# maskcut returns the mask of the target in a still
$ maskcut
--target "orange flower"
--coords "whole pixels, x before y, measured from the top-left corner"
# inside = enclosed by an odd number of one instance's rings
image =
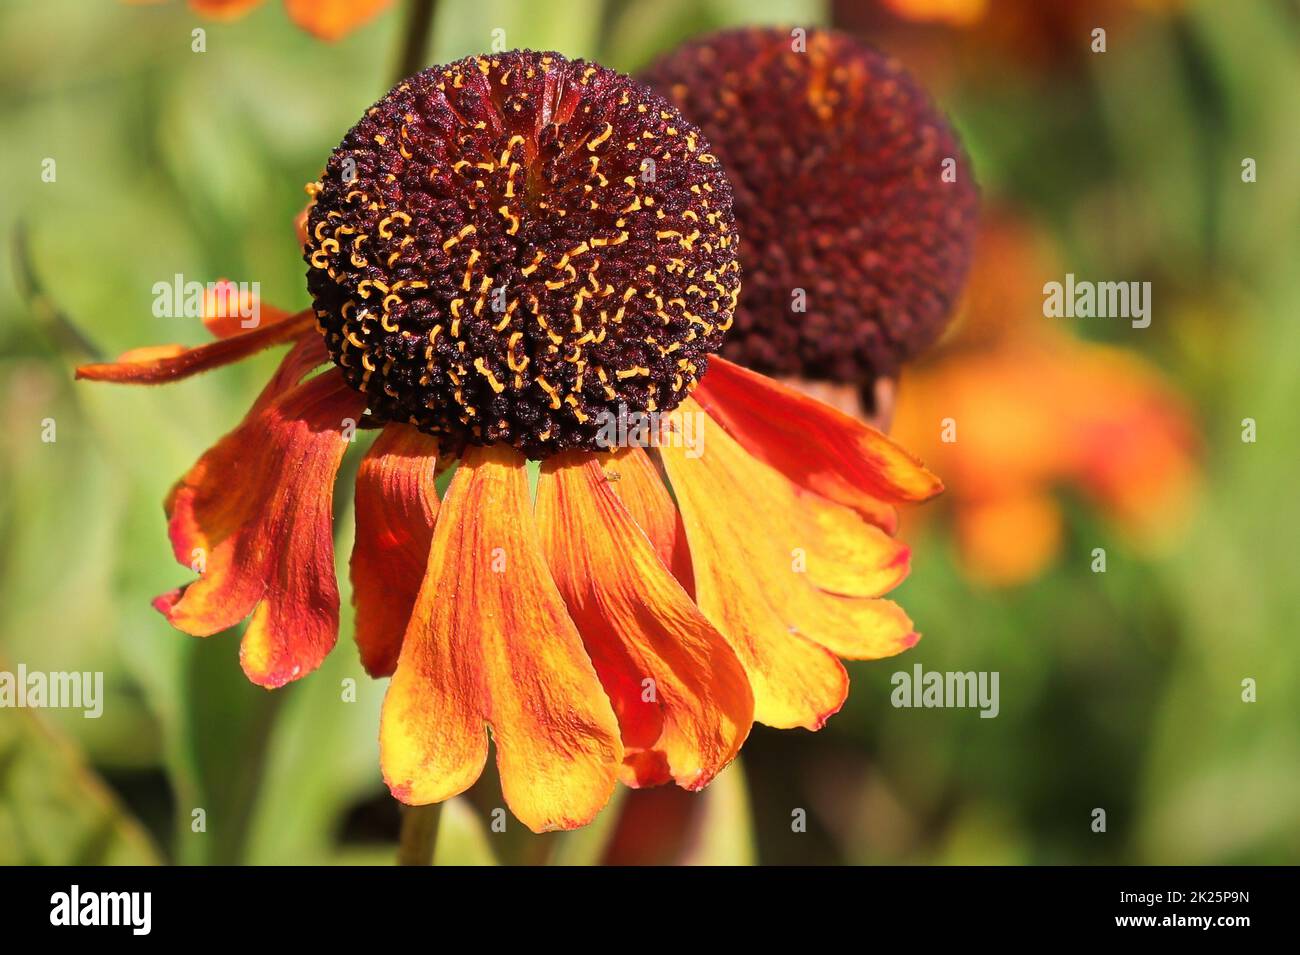
[[[911,66],[933,86],[944,88],[968,85],[971,80],[997,75],[1011,66],[1044,74],[1079,65],[1092,49],[1093,29],[1104,28],[1110,43],[1149,19],[1173,15],[1186,5],[1182,0],[953,0],[831,0],[831,19],[834,26],[860,35],[892,51]]]
[[[604,805],[616,783],[702,788],[736,755],[753,722],[816,729],[843,704],[849,684],[840,657],[870,659],[898,653],[918,640],[910,618],[884,595],[908,574],[909,550],[893,538],[895,507],[939,492],[938,479],[880,433],[773,381],[711,356],[731,320],[739,282],[729,187],[701,134],[660,97],[601,67],[551,54],[511,53],[430,69],[401,84],[367,113],[330,158],[305,222],[312,310],[290,315],[264,308],[259,328],[210,320],[218,341],[192,349],[166,345],[77,370],[91,380],[151,383],[176,380],[281,344],[293,346],[243,422],[181,479],[166,501],[176,559],[200,569],[199,579],[156,602],[179,630],[211,635],[249,617],[240,659],[251,681],[273,688],[311,672],[335,643],[338,615],[331,537],[332,486],[353,424],[383,427],[358,469],[352,577],[361,660],[374,676],[392,675],[380,727],[382,772],[395,797],[413,805],[440,801],[467,789],[484,769],[490,727],[505,797],[513,812],[534,831],[583,825]],[[651,411],[662,416],[646,432],[613,441],[608,426]],[[534,502],[525,457],[541,459]],[[441,501],[434,477],[457,466]]]
[[[389,7],[394,0],[284,0],[285,9],[291,20],[304,30],[323,40],[336,41]],[[263,2],[263,0],[189,0],[190,7],[197,12],[215,19],[231,20],[242,16]],[[127,0],[133,3],[150,3],[158,0]]]
[[[894,431],[902,441],[920,449],[949,476],[951,501],[963,563],[973,578],[1005,586],[1032,579],[1055,557],[1061,546],[1062,516],[1052,491],[1064,487],[1078,489],[1136,543],[1153,543],[1180,525],[1196,484],[1196,434],[1187,404],[1153,367],[1124,349],[1081,342],[1042,319],[1041,277],[1060,273],[1046,254],[1041,236],[1021,222],[1002,216],[982,235],[957,336],[929,361],[908,372],[901,388]]]

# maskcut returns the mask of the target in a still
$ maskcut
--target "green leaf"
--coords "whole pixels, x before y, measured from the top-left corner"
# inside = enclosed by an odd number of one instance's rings
[[[286,696],[269,738],[263,778],[251,821],[247,861],[254,864],[304,864],[318,861],[334,851],[334,837],[347,810],[354,804],[383,791],[379,767],[378,736],[379,714],[387,682],[370,678],[361,667],[354,641],[350,585],[344,568],[352,547],[354,528],[351,506],[354,467],[361,456],[359,447],[350,454],[338,481],[338,496],[344,503],[335,518],[335,554],[340,573],[340,631],[338,644],[317,671],[276,693]]]
[[[86,762],[80,750],[29,709],[6,708],[0,711],[0,865],[88,865],[159,864],[159,853],[140,824],[131,816]]]

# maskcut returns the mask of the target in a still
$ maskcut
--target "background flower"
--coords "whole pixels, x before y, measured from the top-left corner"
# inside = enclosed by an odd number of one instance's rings
[[[1064,516],[1056,492],[1077,491],[1136,546],[1170,545],[1188,516],[1198,467],[1195,459],[1199,440],[1189,403],[1157,369],[1132,350],[1082,341],[1043,318],[1041,284],[1065,273],[1059,257],[1047,253],[1048,238],[1024,221],[996,213],[987,217],[964,306],[944,347],[906,373],[892,433],[947,477],[951,491],[946,502],[952,513],[963,569],[975,579],[998,584],[1022,583],[1040,574],[1065,546]]]
[[[702,128],[727,169],[736,197],[736,215],[745,239],[740,252],[745,273],[735,327],[724,344],[724,355],[759,372],[872,388],[877,377],[893,378],[900,366],[924,351],[944,330],[965,277],[978,215],[975,173],[943,116],[897,60],[839,31],[817,30],[796,34],[778,27],[713,32],[679,46],[658,60],[642,75]]]
[[[302,29],[323,40],[337,40],[390,7],[394,0],[284,0],[284,9],[290,19]],[[188,0],[189,7],[196,13],[218,20],[236,20],[262,4],[266,0]],[[165,0],[126,0],[126,2],[144,5],[165,2]]]

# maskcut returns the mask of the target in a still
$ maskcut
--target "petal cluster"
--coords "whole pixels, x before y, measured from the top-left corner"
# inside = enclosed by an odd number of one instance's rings
[[[505,798],[517,817],[537,831],[585,825],[606,802],[615,784],[703,787],[737,754],[755,720],[774,726],[818,728],[843,704],[849,686],[840,658],[869,659],[897,654],[919,639],[906,612],[883,596],[907,575],[910,551],[893,537],[895,506],[938,493],[939,481],[899,447],[866,425],[764,377],[717,358],[695,395],[665,419],[660,440],[601,453],[572,450],[544,460],[533,495],[524,456],[504,443],[446,456],[435,439],[402,422],[386,424],[360,462],[355,488],[356,533],[351,565],[359,651],[369,673],[392,677],[381,720],[381,768],[395,797],[416,804],[446,799],[477,781],[493,743]],[[167,497],[169,528],[176,560],[198,573],[195,580],[154,603],[176,628],[203,637],[247,621],[240,656],[249,679],[271,689],[317,668],[336,640],[339,608],[332,535],[333,484],[365,402],[334,367],[312,375],[328,359],[307,318],[266,310],[277,321],[195,349],[165,346],[79,369],[82,378],[130,383],[175,380],[278,343],[293,328],[292,347],[242,423],[201,458]],[[435,478],[449,467],[457,468],[441,501]],[[689,429],[703,440],[693,447],[672,439]]]

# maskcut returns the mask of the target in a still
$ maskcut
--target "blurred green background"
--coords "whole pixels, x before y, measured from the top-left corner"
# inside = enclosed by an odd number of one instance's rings
[[[1049,230],[1074,273],[1156,281],[1155,322],[1139,336],[1120,323],[1078,325],[1079,337],[1108,337],[1159,367],[1189,400],[1204,438],[1202,496],[1174,545],[1155,555],[1131,549],[1103,517],[1067,491],[1065,552],[1029,583],[984,587],[962,573],[945,519],[916,530],[914,572],[898,595],[927,638],[899,660],[853,665],[850,702],[820,734],[755,729],[741,761],[704,794],[626,793],[584,832],[533,837],[511,818],[504,834],[488,828],[500,794],[491,773],[445,813],[439,862],[1250,863],[1300,861],[1300,505],[1297,439],[1300,435],[1300,10],[1285,2],[1167,4],[1155,15],[1118,0],[1079,11],[1072,55],[1050,48],[1047,35],[1019,34],[1023,59],[986,43],[987,30],[908,23],[871,3],[853,4],[869,37],[921,72],[965,138],[989,207],[1014,205]],[[147,344],[205,340],[197,321],[152,317],[153,283],[172,279],[260,281],[265,301],[298,309],[308,303],[292,222],[310,182],[350,124],[392,84],[405,14],[399,5],[334,45],[295,29],[276,0],[229,24],[203,20],[179,1],[149,7],[81,0],[8,0],[0,10],[0,245],[0,394],[5,414],[0,503],[0,669],[104,671],[104,718],[57,710],[0,710],[0,862],[390,863],[399,817],[378,776],[376,731],[383,685],[365,678],[352,647],[345,572],[341,644],[320,672],[273,695],[246,683],[233,633],[201,641],[172,631],[148,601],[187,578],[171,560],[160,501],[173,480],[240,418],[277,357],[266,356],[162,390],[72,384],[74,362]],[[428,63],[484,51],[501,27],[509,47],[552,48],[632,72],[689,35],[734,23],[828,24],[833,11],[821,2],[733,0],[445,0],[439,5]],[[1002,712],[892,709],[890,676],[919,662],[928,670],[998,670]],[[338,494],[340,571],[351,548],[349,469]],[[1091,17],[1111,34],[1105,56],[1086,54]],[[1091,573],[1087,554],[1100,544],[1111,554],[1107,574]],[[1031,16],[1020,2],[994,6],[985,16]],[[1241,182],[1241,158],[1258,161],[1258,183]],[[1241,442],[1242,418],[1257,419],[1258,442]],[[194,27],[207,29],[207,52],[190,52]],[[1093,808],[1107,809],[1107,832],[1091,831]],[[1242,679],[1258,681],[1258,701],[1242,702]],[[41,181],[43,159],[57,160],[57,181]],[[792,811],[806,809],[807,832],[791,831]],[[55,419],[58,440],[42,442],[43,420]]]

